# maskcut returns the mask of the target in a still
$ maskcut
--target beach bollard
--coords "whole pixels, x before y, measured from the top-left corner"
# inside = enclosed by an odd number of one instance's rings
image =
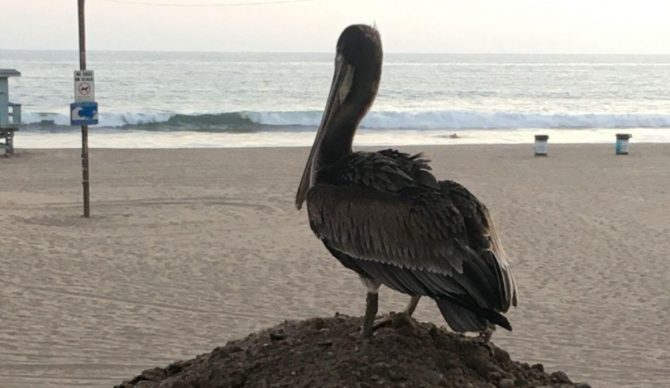
[[[547,156],[548,141],[549,137],[548,135],[535,135],[535,139],[534,152],[535,156]]]
[[[615,149],[616,151],[616,155],[628,155],[629,153],[629,139],[633,136],[630,134],[616,134],[616,144]]]

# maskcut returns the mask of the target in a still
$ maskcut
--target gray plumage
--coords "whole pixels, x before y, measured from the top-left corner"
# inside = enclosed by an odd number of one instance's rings
[[[516,305],[516,290],[509,266],[486,207],[461,185],[451,181],[438,182],[428,171],[427,161],[391,149],[375,153],[352,153],[336,163],[321,170],[318,175],[320,182],[307,191],[307,206],[311,228],[333,255],[347,267],[398,291],[411,295],[421,295],[436,299],[448,322],[456,331],[476,331],[484,329],[488,320],[506,327],[510,324],[497,312],[506,312],[511,305]],[[467,318],[465,323],[460,322],[463,316]]]
[[[473,194],[456,182],[437,180],[430,172],[429,161],[421,155],[411,155],[394,150],[384,150],[377,152],[353,152],[351,146],[357,125],[370,107],[377,91],[381,73],[382,52],[379,32],[368,26],[354,25],[345,29],[338,41],[335,73],[325,112],[308,159],[296,197],[296,205],[299,209],[306,200],[310,226],[334,257],[346,267],[357,272],[369,288],[364,333],[371,336],[371,322],[376,312],[376,289],[370,285],[383,284],[395,290],[414,296],[427,296],[435,300],[446,321],[455,331],[483,331],[496,324],[511,330],[511,325],[502,314],[517,303],[516,289],[507,259],[487,209]]]

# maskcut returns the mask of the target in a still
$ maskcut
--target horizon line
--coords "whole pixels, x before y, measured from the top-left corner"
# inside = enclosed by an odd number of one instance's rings
[[[410,51],[388,51],[384,54],[436,55],[562,55],[566,56],[589,55],[618,56],[670,56],[670,52],[666,53],[636,53],[614,52],[601,53],[595,52],[432,52]],[[86,52],[144,52],[167,53],[195,53],[199,54],[204,53],[241,54],[333,54],[333,51],[271,51],[251,50],[247,51],[241,50],[165,50],[139,49],[87,49]],[[0,51],[41,51],[46,52],[50,51],[67,52],[78,52],[77,48],[68,49],[60,48],[55,49],[45,48],[0,48]]]

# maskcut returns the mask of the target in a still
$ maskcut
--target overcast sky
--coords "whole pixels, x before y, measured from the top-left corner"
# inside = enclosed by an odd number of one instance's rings
[[[354,23],[376,23],[382,35],[386,52],[495,53],[645,53],[670,54],[670,0],[304,0],[261,5],[201,7],[196,5],[254,3],[278,0],[87,0],[88,49],[131,50],[257,51],[332,52],[338,35],[346,25]],[[76,0],[0,0],[1,28],[0,49],[73,49],[77,47]],[[181,4],[189,7],[170,7],[157,4]],[[149,3],[155,6],[129,3]]]

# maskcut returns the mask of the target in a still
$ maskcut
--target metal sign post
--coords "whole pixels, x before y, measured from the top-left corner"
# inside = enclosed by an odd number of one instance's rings
[[[84,124],[81,125],[82,141],[82,151],[81,155],[82,161],[82,179],[83,189],[84,211],[84,217],[90,217],[90,203],[89,180],[89,168],[88,145],[88,125]],[[80,70],[85,72],[86,68],[86,58],[85,35],[85,0],[78,0],[78,18]],[[97,106],[96,108],[96,116],[97,114]],[[75,111],[72,108],[71,112]]]

